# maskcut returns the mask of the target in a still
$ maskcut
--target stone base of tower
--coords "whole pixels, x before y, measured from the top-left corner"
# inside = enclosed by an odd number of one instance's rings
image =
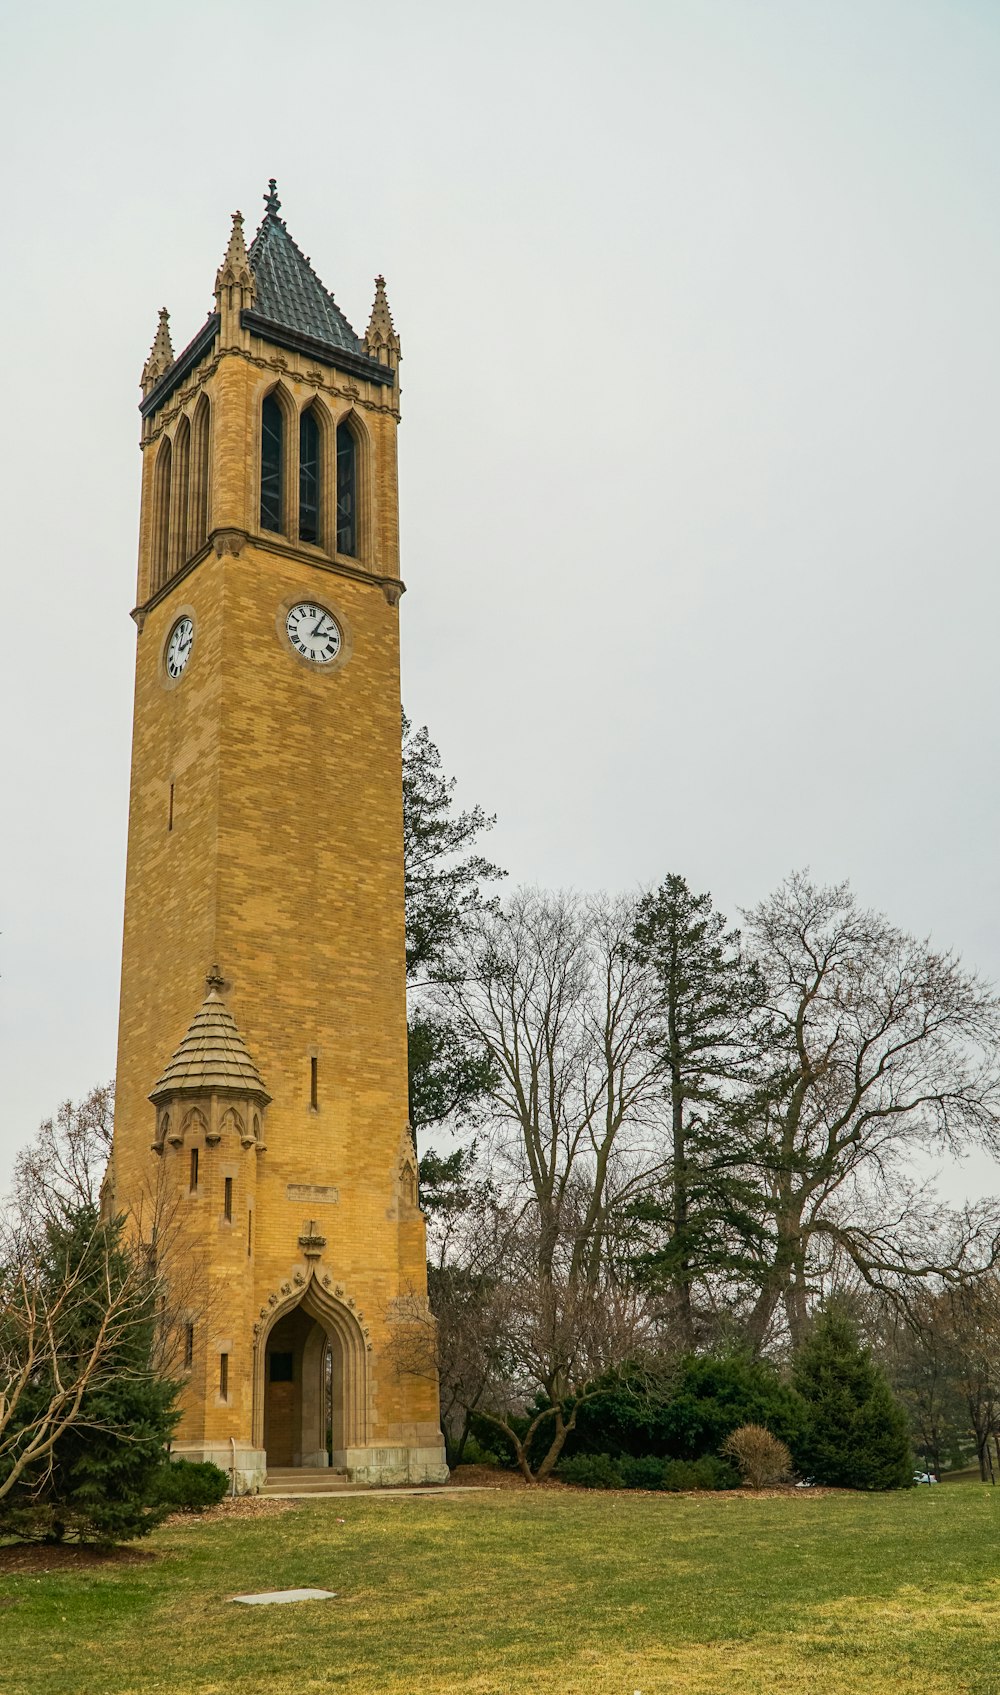
[[[235,1446],[230,1442],[220,1443],[190,1441],[174,1441],[171,1446],[171,1459],[213,1463],[229,1476],[231,1491],[238,1495],[252,1495],[260,1492],[266,1479],[267,1459],[265,1451],[236,1441]]]
[[[445,1483],[450,1475],[442,1445],[415,1446],[355,1447],[335,1451],[333,1457],[334,1468],[346,1472],[349,1482],[356,1484],[365,1484],[372,1487]]]
[[[412,1446],[355,1447],[334,1451],[332,1470],[346,1477],[349,1484],[379,1487],[438,1484],[446,1483],[450,1474],[442,1445]],[[234,1449],[231,1443],[181,1441],[171,1444],[172,1459],[213,1463],[228,1475],[232,1492],[238,1495],[259,1494],[267,1478],[267,1452],[237,1442]],[[303,1456],[301,1469],[315,1470],[329,1464],[326,1453]]]

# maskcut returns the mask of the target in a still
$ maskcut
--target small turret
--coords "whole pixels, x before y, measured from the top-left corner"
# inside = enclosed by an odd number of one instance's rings
[[[376,291],[369,322],[363,344],[365,352],[393,370],[397,369],[401,356],[399,338],[395,330],[387,298],[384,277],[380,275],[375,278]]]
[[[170,335],[168,309],[164,307],[160,309],[157,329],[150,352],[142,371],[141,384],[144,398],[148,395],[159,379],[172,366],[175,358]]]
[[[237,210],[232,216],[232,227],[227,248],[215,280],[215,297],[220,320],[222,346],[234,345],[239,339],[239,315],[241,311],[252,309],[256,298],[256,287],[245,243],[242,213]]]

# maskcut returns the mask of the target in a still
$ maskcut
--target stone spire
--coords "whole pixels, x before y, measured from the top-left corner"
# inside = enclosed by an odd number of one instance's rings
[[[384,277],[380,275],[375,278],[376,291],[369,322],[363,342],[364,349],[370,356],[395,369],[401,356],[399,338],[395,330],[387,298]]]
[[[174,357],[169,327],[169,313],[167,307],[160,308],[158,326],[150,352],[142,371],[141,384],[144,396],[149,393],[153,386],[174,362]]]
[[[240,303],[248,307],[252,305],[255,292],[255,284],[250,266],[245,242],[242,213],[238,210],[232,214],[232,226],[228,246],[215,280],[215,292],[217,300],[224,289],[240,289],[246,297]]]
[[[242,214],[237,210],[232,216],[232,226],[227,248],[215,280],[216,307],[220,317],[220,343],[224,347],[242,344],[246,339],[240,323],[240,312],[253,308],[256,297],[256,286],[245,243]]]

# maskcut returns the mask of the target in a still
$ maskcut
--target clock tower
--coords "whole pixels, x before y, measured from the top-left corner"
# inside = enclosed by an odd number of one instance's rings
[[[249,252],[238,213],[215,281],[215,310],[177,356],[164,310],[142,378],[142,493],[136,619],[138,631],[116,1114],[108,1203],[155,1237],[172,1300],[185,1391],[174,1453],[234,1468],[240,1490],[258,1488],[268,1467],[331,1465],[358,1482],[434,1481],[446,1477],[434,1378],[403,1367],[416,1335],[428,1334],[424,1237],[407,1103],[398,605],[400,600],[396,458],[400,350],[381,277],[365,336],[357,335],[287,230],[273,181]]]

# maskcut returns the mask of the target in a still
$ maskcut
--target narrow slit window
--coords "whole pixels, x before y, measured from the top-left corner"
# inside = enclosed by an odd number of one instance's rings
[[[357,450],[355,438],[347,422],[339,424],[336,435],[337,486],[337,552],[354,557],[357,552]]]
[[[190,1369],[193,1365],[194,1345],[194,1327],[193,1323],[187,1323],[185,1331],[184,1364],[186,1369]]]
[[[247,1222],[247,1254],[249,1258],[252,1253],[252,1232],[253,1216],[252,1209],[248,1209]]]
[[[283,530],[283,509],[282,492],[284,461],[284,418],[280,405],[272,394],[264,398],[261,414],[261,453],[260,518],[261,528],[279,533]]]
[[[199,1168],[199,1148],[193,1147],[190,1152],[190,1191],[194,1193],[198,1190]]]
[[[310,1063],[310,1105],[312,1109],[318,1109],[318,1058],[312,1057]]]
[[[228,1400],[229,1372],[229,1353],[220,1353],[219,1389],[220,1397],[224,1400]]]
[[[299,524],[299,539],[315,544],[319,541],[320,484],[320,431],[314,410],[310,407],[300,415]]]
[[[224,1216],[227,1221],[232,1222],[233,1214],[233,1177],[226,1177],[224,1181]]]
[[[167,827],[169,832],[173,831],[174,817],[174,809],[175,785],[172,781],[169,786],[168,813],[168,820]]]

